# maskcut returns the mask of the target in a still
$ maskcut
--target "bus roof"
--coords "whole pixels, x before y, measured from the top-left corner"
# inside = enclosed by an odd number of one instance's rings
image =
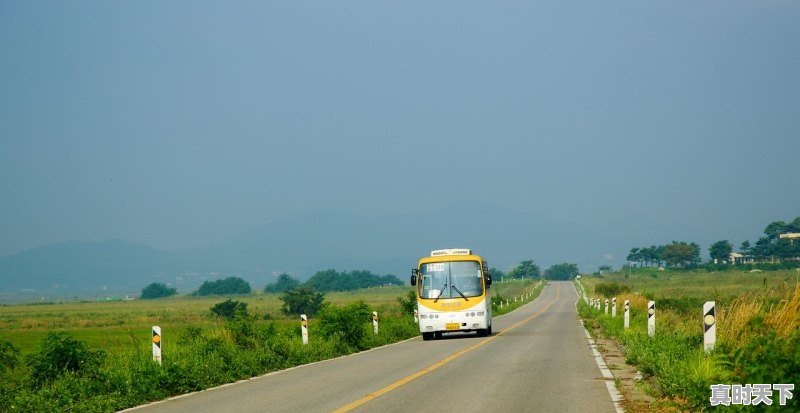
[[[418,265],[430,263],[442,262],[459,261],[474,261],[483,262],[483,258],[478,255],[470,254],[468,255],[445,255],[429,257],[424,257],[419,260]]]

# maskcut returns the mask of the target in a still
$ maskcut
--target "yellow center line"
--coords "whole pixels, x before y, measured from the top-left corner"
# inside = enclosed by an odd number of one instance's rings
[[[333,413],[342,413],[349,412],[366,403],[380,396],[388,393],[418,378],[423,376],[476,349],[486,344],[507,332],[515,329],[541,315],[554,303],[559,299],[560,293],[560,285],[556,284],[556,296],[554,300],[545,305],[541,310],[529,317],[472,346],[461,350],[432,365],[403,378],[387,386],[350,403],[333,411]]]

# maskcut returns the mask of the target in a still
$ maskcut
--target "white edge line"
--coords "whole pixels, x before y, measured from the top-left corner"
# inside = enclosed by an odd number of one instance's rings
[[[610,370],[609,370],[605,361],[598,349],[597,345],[586,328],[582,319],[579,319],[582,328],[583,328],[589,343],[592,353],[604,379],[607,389],[615,408],[616,413],[624,413],[624,410],[621,405],[623,398],[621,394],[616,387],[613,375]],[[578,291],[573,282],[574,289],[578,295],[578,299],[575,303],[577,314],[577,306],[582,297]]]
[[[411,338],[362,351],[332,358],[286,368],[270,372],[265,374],[244,379],[233,382],[223,384],[213,387],[188,393],[172,396],[167,398],[128,408],[118,411],[117,413],[129,412],[148,407],[191,396],[197,394],[220,389],[232,386],[241,383],[255,380],[270,376],[276,375],[293,370],[328,362],[371,352],[380,349],[400,344],[420,338],[420,336],[416,336]],[[499,318],[510,313],[507,313],[493,318]],[[532,300],[523,306],[531,303],[536,300]],[[533,287],[538,287],[538,284]]]

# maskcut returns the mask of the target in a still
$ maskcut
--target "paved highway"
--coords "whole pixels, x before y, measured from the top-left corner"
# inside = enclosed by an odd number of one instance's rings
[[[183,413],[218,412],[391,412],[452,412],[504,411],[569,412],[616,412],[600,370],[590,349],[584,330],[577,319],[575,306],[578,296],[570,282],[552,282],[536,300],[511,313],[494,319],[494,336],[484,338],[468,335],[424,342],[419,338],[350,356],[278,372],[250,380],[133,409],[135,413],[156,412]]]

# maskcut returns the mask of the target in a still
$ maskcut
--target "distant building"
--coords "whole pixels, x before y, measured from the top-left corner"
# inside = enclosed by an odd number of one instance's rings
[[[740,253],[731,252],[729,256],[729,263],[733,265],[740,264],[749,264],[755,262],[753,257],[749,255],[744,255]]]

